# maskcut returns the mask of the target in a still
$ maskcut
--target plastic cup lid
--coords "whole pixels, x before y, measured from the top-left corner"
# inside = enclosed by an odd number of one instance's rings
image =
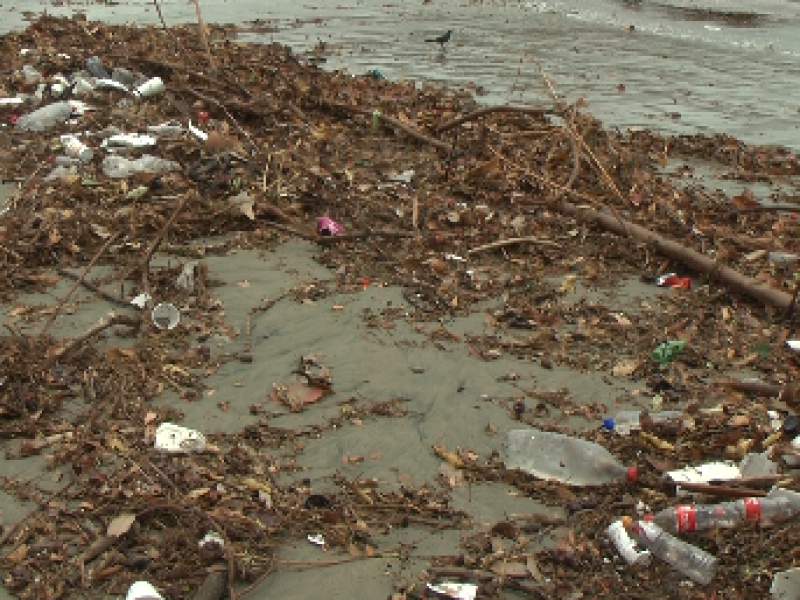
[[[161,303],[153,308],[151,315],[152,320],[156,327],[162,330],[166,329],[169,330],[174,329],[180,321],[180,313],[176,307],[170,303]]]
[[[614,418],[608,417],[610,418],[604,418],[602,424],[603,422],[603,427],[608,430],[614,430],[615,428],[615,422]]]
[[[125,600],[165,600],[158,592],[148,581],[137,581],[132,584],[129,589]]]
[[[632,482],[637,480],[638,478],[638,469],[636,466],[632,466],[627,469],[626,476],[627,480]]]

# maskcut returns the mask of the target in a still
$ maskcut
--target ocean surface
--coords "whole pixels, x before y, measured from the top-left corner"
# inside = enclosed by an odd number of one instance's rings
[[[327,60],[323,67],[361,73],[377,68],[385,77],[444,82],[473,88],[485,103],[550,102],[534,58],[555,82],[557,91],[568,101],[585,98],[590,112],[610,126],[653,128],[674,133],[725,132],[752,143],[777,144],[800,150],[800,0],[762,0],[749,2],[729,0],[555,0],[546,2],[527,0],[316,0],[199,0],[206,22],[253,24],[240,38],[250,41],[282,42],[303,53],[324,41]],[[1,0],[1,28],[24,28],[26,12],[60,14],[86,13],[91,19],[142,24],[159,22],[153,0],[122,1],[99,4],[91,0],[51,3],[40,0]],[[186,0],[157,0],[167,23],[196,22],[195,4]],[[444,51],[423,40],[438,35],[452,28],[452,39]]]

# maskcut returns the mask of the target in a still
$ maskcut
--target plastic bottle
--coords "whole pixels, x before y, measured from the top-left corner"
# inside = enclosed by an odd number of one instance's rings
[[[772,498],[746,498],[734,501],[710,505],[681,505],[663,510],[651,516],[652,521],[665,530],[675,533],[680,533],[707,529],[716,527],[725,528],[732,528],[745,521],[789,517],[800,512],[800,506],[793,505],[789,498],[782,497]]]
[[[74,112],[72,106],[68,100],[47,105],[21,117],[16,124],[17,128],[24,131],[43,131],[68,120]]]
[[[136,75],[131,71],[127,69],[121,68],[113,68],[111,75],[111,79],[118,82],[129,86],[133,84],[136,79]]]
[[[21,70],[22,75],[26,84],[31,85],[36,84],[42,81],[43,77],[40,71],[31,65],[25,64]]]
[[[97,56],[93,56],[86,60],[86,70],[93,76],[97,78],[109,78],[110,76],[103,63],[101,59]]]
[[[640,421],[640,417],[643,411],[635,410],[625,410],[617,413],[616,417],[610,417],[603,420],[603,427],[622,435],[628,435],[633,431],[642,429]],[[670,421],[676,421],[682,418],[683,414],[681,411],[660,411],[658,412],[648,412],[649,417],[653,423],[658,424],[666,423]]]
[[[505,467],[511,469],[520,469],[537,477],[556,480],[576,486],[601,485],[617,481],[634,481],[637,477],[636,467],[626,467],[617,461],[604,447],[589,441],[561,434],[533,429],[508,431],[503,447]]]
[[[120,156],[112,155],[105,158],[102,165],[103,171],[108,177],[115,178],[125,178],[133,174],[142,172],[159,173],[169,171],[177,168],[177,164],[169,160],[146,154],[137,159],[133,160]]]
[[[655,523],[646,521],[635,521],[629,517],[623,517],[623,523],[627,531],[636,542],[686,576],[701,584],[706,585],[712,580],[715,574],[717,560],[714,556],[699,548],[687,543],[665,531]]]

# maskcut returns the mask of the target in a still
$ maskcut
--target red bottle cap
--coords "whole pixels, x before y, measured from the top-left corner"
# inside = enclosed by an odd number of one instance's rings
[[[626,480],[632,482],[637,480],[638,476],[638,470],[636,466],[632,466],[627,469],[626,474]]]

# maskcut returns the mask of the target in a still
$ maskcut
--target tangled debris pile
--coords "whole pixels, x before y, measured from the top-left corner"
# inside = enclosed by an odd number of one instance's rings
[[[22,33],[2,37],[0,95],[2,178],[20,185],[0,210],[0,297],[5,303],[66,278],[97,293],[120,312],[74,339],[58,340],[47,333],[63,307],[26,306],[13,315],[28,322],[45,320],[40,335],[22,334],[9,323],[0,343],[0,429],[9,459],[44,454],[50,469],[67,468],[63,488],[51,495],[32,482],[5,477],[4,490],[39,507],[0,536],[2,583],[21,598],[101,597],[146,577],[167,598],[241,597],[274,572],[282,545],[303,538],[351,553],[341,562],[407,554],[407,547],[383,548],[379,536],[395,527],[470,528],[470,515],[449,505],[453,481],[502,481],[547,504],[565,506],[567,518],[513,517],[465,537],[460,551],[434,558],[419,580],[398,585],[395,598],[424,597],[425,593],[495,595],[505,588],[540,597],[766,597],[774,574],[792,566],[799,528],[795,518],[773,529],[766,520],[693,533],[688,541],[718,558],[716,578],[708,585],[687,586],[666,564],[623,567],[605,533],[613,515],[638,515],[675,505],[676,483],[663,473],[702,462],[770,455],[782,470],[725,482],[681,483],[683,489],[707,496],[760,497],[773,485],[800,490],[792,475],[796,365],[792,347],[798,242],[795,196],[764,204],[746,194],[730,198],[694,182],[687,163],[676,180],[664,171],[669,160],[701,158],[729,168],[726,179],[797,183],[799,158],[781,148],[748,147],[725,136],[664,138],[653,132],[610,132],[575,105],[555,99],[553,107],[481,107],[466,93],[319,70],[278,45],[238,44],[234,27],[211,27],[213,66],[193,27],[164,29],[116,27],[74,19],[41,18]],[[488,361],[506,353],[540,363],[647,381],[658,400],[682,412],[678,426],[661,427],[646,416],[628,437],[596,429],[582,437],[600,443],[626,464],[638,464],[640,479],[587,488],[506,468],[497,455],[433,449],[452,470],[449,482],[391,489],[383,481],[337,476],[335,494],[281,484],[281,473],[294,472],[306,438],[369,419],[400,419],[407,415],[402,399],[342,403],[340,416],[299,431],[276,428],[265,417],[236,435],[214,434],[177,452],[154,452],[157,425],[181,421],[180,412],[148,405],[167,386],[188,401],[201,397],[205,379],[227,361],[251,362],[248,324],[244,350],[212,358],[204,342],[212,332],[232,329],[211,291],[215,281],[202,257],[236,248],[271,249],[290,236],[311,240],[321,246],[320,261],[335,270],[336,278],[286,292],[298,301],[361,289],[371,283],[402,286],[411,312],[364,315],[375,328],[406,318],[433,340],[465,341],[472,355]],[[568,432],[557,420],[574,413],[599,424],[608,407],[520,387],[520,396],[508,402],[509,415],[523,424]],[[674,287],[674,293],[627,314],[598,303],[569,301],[575,286],[608,288],[632,277]],[[317,357],[303,356],[299,369],[308,385],[275,388],[272,398],[298,412],[333,391],[333,381]],[[493,334],[457,336],[436,320],[483,310]],[[180,321],[150,321],[154,299],[180,308]],[[188,259],[156,270],[150,262],[158,249]],[[760,374],[762,382],[725,381],[720,375],[747,368]],[[556,528],[565,532],[557,548],[539,548],[536,541]],[[79,397],[87,407],[69,418],[62,408]],[[85,279],[94,263],[111,266],[101,279]],[[116,347],[101,343],[101,332],[123,338]],[[250,311],[268,311],[276,299]],[[455,589],[453,581],[478,584]]]

